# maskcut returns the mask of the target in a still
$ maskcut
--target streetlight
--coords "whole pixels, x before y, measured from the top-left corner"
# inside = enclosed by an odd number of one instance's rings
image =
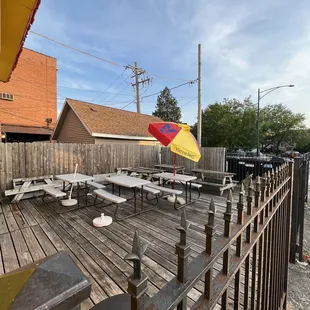
[[[260,100],[267,95],[277,89],[281,88],[290,87],[294,87],[294,85],[290,84],[288,85],[283,85],[266,89],[261,91],[262,90],[258,89],[258,95],[257,114],[257,129],[256,127],[257,133],[257,157],[259,157],[260,149],[260,136],[259,132],[260,128]],[[261,95],[262,94],[264,95]]]

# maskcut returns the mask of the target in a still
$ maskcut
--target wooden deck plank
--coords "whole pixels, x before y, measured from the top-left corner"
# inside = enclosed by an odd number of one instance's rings
[[[10,205],[11,211],[15,219],[17,224],[20,229],[23,228],[29,227],[29,226],[25,218],[19,208],[18,204],[14,203]]]
[[[87,224],[86,228],[94,234],[94,230],[97,236],[99,234],[104,236],[107,238],[105,244],[113,250],[122,258],[124,258],[126,254],[130,252],[132,248],[132,244],[126,242],[113,233],[112,233],[105,228],[96,228],[96,229],[91,226],[91,219],[86,216],[85,214],[80,211],[78,211],[77,215],[79,219],[79,222],[84,228]],[[143,259],[142,263],[142,267],[143,271],[148,274],[149,279],[159,288],[161,288],[168,282],[158,275],[151,269],[148,266]]]
[[[46,235],[42,229],[39,225],[35,225],[37,226],[32,226],[31,229],[36,237],[44,252],[46,256],[52,255],[56,253],[57,251],[53,244],[51,242]]]
[[[29,226],[33,226],[38,224],[34,217],[31,213],[28,207],[29,205],[30,204],[25,204],[26,200],[22,201],[21,200],[18,204],[18,207],[24,218]]]
[[[17,232],[3,232],[12,236],[14,248],[16,239],[20,240],[25,229],[30,236],[32,247],[31,253],[37,247],[43,256],[52,254],[63,249],[68,252],[85,275],[89,278],[92,285],[91,297],[83,303],[82,309],[90,309],[95,304],[110,296],[121,293],[127,290],[127,278],[132,272],[132,265],[124,260],[125,255],[131,252],[134,233],[138,229],[143,243],[148,243],[149,245],[142,263],[142,268],[149,278],[147,295],[152,296],[177,274],[177,255],[175,255],[175,245],[179,240],[179,233],[175,228],[180,222],[182,210],[174,210],[173,206],[162,199],[158,211],[153,211],[119,222],[113,222],[110,226],[102,228],[93,228],[92,219],[99,216],[102,211],[106,214],[112,214],[114,210],[112,206],[97,210],[93,206],[60,214],[55,213],[55,203],[45,204],[39,197],[20,202],[17,209],[11,205],[10,209],[18,227]],[[192,248],[190,260],[194,259],[200,252],[204,250],[205,240],[204,226],[208,218],[206,205],[210,202],[209,195],[205,200],[186,207],[187,217],[192,224],[188,232],[188,241]],[[219,228],[217,235],[222,235],[223,219],[223,213],[225,209],[225,198],[221,197],[214,200],[218,204],[216,217]],[[188,305],[192,306],[195,300],[199,298],[204,288],[204,282],[200,280],[188,296]],[[27,263],[22,261],[21,255],[29,243],[25,236],[24,243],[16,248],[17,258],[21,265]],[[126,215],[132,213],[132,201],[128,201],[122,209],[122,214]],[[229,308],[232,304],[233,292],[233,282],[229,288]],[[214,273],[217,274],[222,268],[221,262],[217,262],[214,266]],[[244,281],[243,273],[241,268],[241,283]],[[145,200],[146,206],[152,206]],[[1,273],[1,256],[0,258],[0,275]],[[243,297],[241,288],[241,302]],[[52,201],[48,197],[46,201]]]
[[[84,248],[77,244],[75,240],[58,222],[55,218],[48,213],[48,208],[43,208],[40,205],[37,209],[38,212],[43,213],[47,216],[47,220],[54,230],[57,230],[57,233],[70,250],[77,255],[82,262],[84,266],[94,277],[109,297],[117,294],[121,294],[122,292],[118,285],[113,282],[113,281],[101,266],[84,250]],[[58,215],[58,220],[60,218]]]
[[[14,217],[9,204],[5,204],[1,206],[3,207],[2,208],[6,223],[7,223],[8,230],[11,232],[19,229],[18,225]]]
[[[0,207],[0,235],[6,233],[8,233],[9,230],[8,229],[5,219],[2,209],[1,204]]]
[[[174,276],[174,274],[169,270],[168,270],[163,266],[156,262],[154,258],[152,246],[149,246],[149,249],[145,255],[143,259],[145,263],[159,275],[167,281],[170,281]],[[129,243],[132,243],[134,233],[135,229],[130,230],[125,227],[123,227],[120,223],[124,223],[124,221],[123,221],[119,223],[113,222],[115,223],[105,228],[110,229],[116,234],[121,232],[122,230],[121,238],[125,240],[127,239]],[[200,294],[200,292],[195,289],[192,289],[188,295],[191,299],[195,301],[199,298]],[[144,243],[149,243],[150,239],[145,241],[145,234],[140,234],[141,239],[144,241]]]
[[[82,302],[81,306],[81,310],[87,310],[91,309],[94,305],[94,304],[90,298],[88,298],[83,302]]]
[[[93,275],[89,273],[87,269],[86,269],[82,263],[86,262],[73,252],[70,249],[63,241],[59,235],[55,232],[54,227],[52,228],[48,222],[44,222],[44,223],[39,224],[43,231],[52,243],[57,250],[58,251],[65,251],[70,254],[70,255],[77,265],[85,275],[90,281],[92,286],[91,295],[90,294],[91,299],[95,304],[108,297],[107,295],[97,281]],[[38,206],[39,210],[43,211],[42,209],[42,205],[36,203],[38,202],[33,199],[34,205]]]
[[[22,267],[32,262],[33,262],[33,260],[29,250],[27,246],[23,236],[20,230],[16,230],[12,232],[11,231],[11,235],[13,240],[14,247],[19,261],[20,266]]]
[[[110,263],[116,266],[125,276],[125,282],[127,282],[127,277],[129,277],[133,273],[133,269],[130,264],[125,261],[124,258],[119,256],[103,243],[92,235],[90,232],[81,226],[79,224],[75,219],[67,214],[63,214],[62,217],[76,229],[80,235],[84,236],[100,253],[109,259]],[[159,290],[150,282],[148,286],[148,295],[152,296]],[[127,284],[126,283],[125,288]]]
[[[73,253],[55,232],[48,223],[41,223],[41,228],[51,241],[57,250],[58,251],[65,251],[70,254],[70,255],[81,270],[90,281],[92,286],[91,294],[91,298],[94,303],[97,303],[106,298],[108,298],[106,294],[90,273],[86,270],[84,266],[80,261],[77,256],[73,254]]]
[[[16,269],[20,267],[18,261],[11,237],[10,233],[8,233],[0,235],[0,244],[2,256],[4,270],[5,274]]]
[[[32,257],[34,261],[36,261],[45,257],[45,255],[41,247],[32,231],[30,227],[21,229],[23,235],[28,247]]]

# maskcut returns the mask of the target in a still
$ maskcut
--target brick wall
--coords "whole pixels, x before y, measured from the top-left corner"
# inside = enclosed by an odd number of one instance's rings
[[[10,82],[4,83],[0,83],[0,93],[9,93],[14,95],[14,101],[0,100],[0,122],[4,124],[12,124],[34,126],[46,126],[46,118],[52,118],[52,127],[55,125],[57,116],[57,88],[56,83],[57,70],[56,59],[24,48],[21,54],[17,65],[11,76]]]

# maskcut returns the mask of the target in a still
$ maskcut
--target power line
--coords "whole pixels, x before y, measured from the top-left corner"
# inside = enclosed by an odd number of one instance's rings
[[[196,97],[189,101],[181,105],[180,108],[188,104],[197,99],[198,99],[198,96],[196,96]]]
[[[133,100],[126,105],[121,108],[121,110],[122,110],[131,104],[135,102],[135,99]]]
[[[197,80],[191,80],[193,81],[189,81],[185,83],[183,83],[174,87],[170,88],[167,89],[171,90],[181,87],[185,85],[189,85],[187,84],[191,85],[197,82]],[[155,93],[148,95],[142,97],[145,98],[160,94],[162,92],[160,91]]]
[[[130,73],[125,80],[123,78],[123,81],[115,88],[113,93],[111,94],[115,94],[115,91],[122,85],[123,85],[130,76]],[[128,86],[124,88],[114,96],[112,98],[114,98],[117,94],[122,92],[123,90],[128,88],[130,85],[130,84],[125,85]],[[110,95],[110,94],[106,96],[105,96],[103,100],[107,99]],[[111,98],[109,99],[111,100]]]
[[[100,96],[95,98],[97,99],[93,98],[95,99],[93,100],[97,100],[101,97],[103,93],[107,91],[119,78],[123,76],[123,74],[126,70],[126,67],[123,72],[108,86],[104,91],[104,92],[103,92],[99,95]]]
[[[81,91],[93,92],[109,94],[115,94],[115,92],[110,92],[98,90],[91,89],[87,89],[81,88],[71,87],[59,85],[57,85],[57,87],[62,88]],[[54,86],[54,84],[47,84],[38,82],[34,83],[23,79],[19,77],[13,77],[18,79],[21,81],[25,82],[29,84],[34,85]],[[132,96],[132,94],[119,93],[118,95],[125,96]],[[54,93],[58,93],[56,92],[49,90],[47,91]]]
[[[29,32],[45,39],[53,42],[58,44],[75,51],[102,61],[110,64],[115,66],[124,67],[124,68],[127,66],[122,65],[117,63],[92,54],[81,50],[66,44],[60,42],[44,35],[38,33],[31,30]]]
[[[34,31],[30,30],[29,32],[33,34],[60,45],[67,48],[83,54],[102,61],[110,64],[116,66],[127,68],[132,67],[130,68],[134,68],[134,66],[128,66],[122,65],[117,63],[103,58],[92,54],[88,52],[83,51],[77,48],[73,47],[69,45],[56,40],[46,36],[38,33]],[[188,81],[188,80],[160,75],[155,74],[145,71],[143,72],[158,78],[164,79],[175,80],[184,81]]]

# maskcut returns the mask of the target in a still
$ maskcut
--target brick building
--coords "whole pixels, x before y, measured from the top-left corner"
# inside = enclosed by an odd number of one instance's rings
[[[34,141],[49,140],[51,133],[51,129],[55,126],[57,115],[57,70],[56,59],[46,55],[24,48],[20,55],[17,65],[11,76],[10,81],[6,83],[0,83],[0,121],[2,129],[2,140],[10,142],[17,141]]]

